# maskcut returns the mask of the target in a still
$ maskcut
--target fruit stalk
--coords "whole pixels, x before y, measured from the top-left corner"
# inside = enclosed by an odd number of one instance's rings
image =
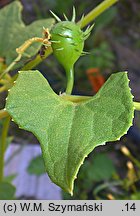
[[[72,67],[70,70],[66,71],[67,77],[67,81],[66,94],[70,95],[72,92],[74,81],[74,71]]]
[[[105,0],[96,7],[84,17],[82,21],[81,28],[82,28],[84,27],[92,21],[106,10],[118,1],[119,0]]]

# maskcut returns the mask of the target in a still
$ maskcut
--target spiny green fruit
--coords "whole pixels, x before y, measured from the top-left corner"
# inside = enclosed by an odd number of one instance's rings
[[[73,72],[73,67],[75,63],[81,55],[86,54],[83,51],[84,46],[84,42],[90,34],[91,30],[93,26],[87,28],[85,32],[81,31],[80,25],[75,23],[75,8],[73,8],[73,14],[72,19],[70,22],[64,14],[64,16],[66,20],[65,21],[61,21],[59,17],[57,17],[52,11],[53,16],[57,19],[58,23],[52,28],[51,33],[51,44],[53,51],[53,52],[57,59],[64,68],[68,79],[68,83],[70,81],[72,82]],[[67,93],[71,93],[71,89],[67,86],[66,94]],[[72,83],[69,85],[71,86]]]
[[[51,32],[52,48],[55,56],[65,69],[67,72],[67,69],[70,69],[81,55],[84,47],[84,34],[81,30],[79,26],[73,22],[67,21],[63,21],[58,23],[54,26],[54,27]]]

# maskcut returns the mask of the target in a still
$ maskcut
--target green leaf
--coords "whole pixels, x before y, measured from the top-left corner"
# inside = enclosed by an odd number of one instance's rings
[[[0,10],[0,57],[6,58],[6,63],[9,64],[17,57],[16,48],[17,48],[22,45],[25,41],[33,37],[42,37],[43,27],[48,28],[50,29],[54,23],[54,19],[44,19],[36,21],[27,26],[24,24],[21,17],[22,7],[21,3],[19,1],[15,1],[12,3]],[[28,54],[31,56],[35,55],[39,49],[41,45],[40,43],[35,43],[27,50],[26,54]]]
[[[30,161],[29,166],[28,165],[27,170],[29,174],[33,174],[39,176],[45,173],[45,169],[43,159],[41,154],[40,156],[38,156]]]
[[[132,125],[132,121],[134,116],[134,109],[131,92],[128,83],[127,73],[123,72],[112,75],[95,96],[85,102],[75,103],[65,100],[62,96],[58,96],[51,88],[46,79],[37,71],[25,71],[20,73],[16,82],[9,93],[6,105],[6,109],[20,128],[30,131],[37,137],[40,142],[46,169],[52,181],[68,192],[72,193],[74,180],[76,178],[78,171],[86,156],[97,146],[103,144],[108,141],[118,140],[122,135],[126,134],[128,129]]]
[[[14,199],[14,197],[16,189],[13,185],[7,182],[0,182],[0,200],[10,200]]]
[[[6,139],[6,143],[5,150],[6,151],[11,142],[12,142],[13,138],[12,136],[8,136]],[[0,123],[0,146],[1,144],[1,140],[2,130],[3,124],[3,120],[1,120]]]
[[[17,174],[12,174],[4,177],[4,182],[6,182],[10,183],[16,178]]]

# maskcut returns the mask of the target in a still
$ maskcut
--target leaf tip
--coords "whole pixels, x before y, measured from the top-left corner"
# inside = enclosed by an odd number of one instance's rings
[[[73,195],[73,190],[70,190],[69,192],[72,197]]]
[[[124,132],[124,135],[128,134],[127,133],[127,132],[128,131]],[[131,126],[131,125],[130,124],[130,126]]]

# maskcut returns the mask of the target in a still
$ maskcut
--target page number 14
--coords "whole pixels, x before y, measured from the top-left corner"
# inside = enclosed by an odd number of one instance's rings
[[[125,204],[126,210],[127,211],[136,211],[136,207],[135,203],[127,203]]]

